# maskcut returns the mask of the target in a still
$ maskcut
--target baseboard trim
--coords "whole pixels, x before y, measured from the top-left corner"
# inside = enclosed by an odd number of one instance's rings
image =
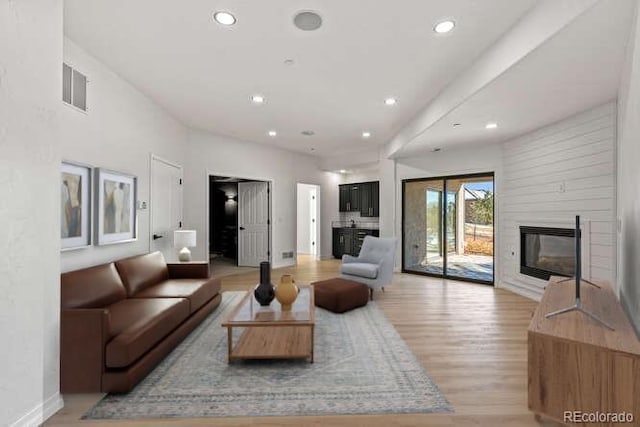
[[[12,427],[31,427],[40,425],[64,406],[64,402],[61,394],[57,392],[35,407],[19,419],[10,425]]]
[[[639,340],[640,338],[640,318],[635,318],[633,315],[633,311],[628,303],[626,296],[623,291],[621,291],[619,297],[622,306],[635,332]]]
[[[287,267],[295,266],[295,261],[296,260],[292,259],[289,261],[282,261],[275,263],[272,265],[272,269],[282,268]]]
[[[495,287],[499,288],[504,289],[517,294],[528,298],[536,301],[540,301],[543,295],[539,292],[536,292],[526,288],[502,281]]]

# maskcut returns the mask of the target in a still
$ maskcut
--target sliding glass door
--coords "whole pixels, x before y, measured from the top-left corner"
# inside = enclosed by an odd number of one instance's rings
[[[494,241],[493,220],[494,181],[492,173],[406,180],[403,181],[403,241],[402,245],[403,272],[413,273],[493,284],[494,278]]]

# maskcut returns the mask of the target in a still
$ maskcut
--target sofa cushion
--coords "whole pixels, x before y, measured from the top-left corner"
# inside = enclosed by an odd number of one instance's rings
[[[124,299],[126,296],[126,291],[119,275],[113,263],[101,265],[61,274],[61,305],[62,309],[80,308],[100,308],[105,307]]]
[[[374,264],[364,263],[343,263],[341,266],[341,273],[346,274],[367,278],[374,279],[378,276],[378,265]]]
[[[190,304],[190,313],[194,313],[208,301],[220,292],[221,283],[219,279],[213,278],[208,280],[196,279],[171,279],[157,285],[148,288],[135,294],[132,298],[172,298],[179,297],[188,299]]]
[[[153,252],[153,253],[137,256],[117,261],[115,264],[127,291],[127,295],[131,296],[138,292],[163,281],[169,278],[169,272],[164,257],[161,252]]]
[[[108,307],[109,315],[109,333],[112,338],[106,345],[106,368],[121,368],[129,366],[148,351],[183,322],[189,315],[189,305],[188,300],[181,298],[130,298],[118,302]]]

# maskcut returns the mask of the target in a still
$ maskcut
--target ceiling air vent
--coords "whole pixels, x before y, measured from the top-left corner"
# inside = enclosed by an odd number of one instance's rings
[[[68,104],[73,106],[85,112],[87,111],[87,77],[63,62],[63,101]]]

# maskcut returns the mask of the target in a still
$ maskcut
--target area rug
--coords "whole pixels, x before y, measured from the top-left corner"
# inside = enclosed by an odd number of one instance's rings
[[[342,314],[335,314],[317,307],[315,333],[315,362],[301,361],[265,361],[255,360],[227,363],[227,331],[220,323],[241,298],[243,292],[225,292],[220,306],[169,355],[162,363],[128,394],[109,394],[95,405],[83,418],[88,419],[110,419],[208,417],[418,413],[450,412],[452,408],[381,311],[373,302],[364,307]]]

